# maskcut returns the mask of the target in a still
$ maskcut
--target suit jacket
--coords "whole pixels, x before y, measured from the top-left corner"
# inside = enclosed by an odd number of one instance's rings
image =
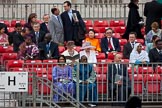
[[[109,65],[108,66],[108,86],[111,91],[113,89],[111,88],[116,89],[115,79],[115,75],[117,74],[123,76],[122,81],[124,87],[125,85],[125,88],[127,84],[127,87],[131,87],[131,85],[127,70],[127,65],[123,64],[120,64],[120,71],[117,71],[116,65],[115,64],[111,64]]]
[[[149,56],[150,62],[159,62],[160,55],[159,54],[156,48],[154,48],[149,51]]]
[[[133,49],[129,41],[128,43],[124,45],[123,54],[123,58],[128,59],[130,58],[130,53],[131,53]]]
[[[105,53],[107,52],[111,52],[108,47],[108,41],[107,37],[105,37],[101,39],[101,51]],[[116,52],[117,50],[119,52],[121,50],[119,42],[120,41],[116,38],[112,37],[113,44]]]
[[[162,8],[162,4],[161,4],[156,1],[153,1],[145,3],[144,12],[144,16],[146,16],[146,24],[145,33],[147,34],[151,29],[151,24],[156,21],[157,23],[158,21],[159,27],[160,28],[161,28],[161,24],[160,20],[161,22],[162,12],[161,14]]]
[[[47,27],[45,22],[44,22],[40,24],[40,30],[46,32],[44,33],[49,33],[49,31]]]
[[[64,41],[64,32],[63,27],[62,20],[60,16],[58,16],[59,18],[59,22],[57,18],[56,20],[56,17],[53,15],[52,14],[48,23],[49,30],[52,36],[52,41],[56,42],[57,43],[62,43],[63,45]]]
[[[77,41],[81,43],[82,39],[80,41],[78,38],[78,31],[80,30],[85,31],[86,30],[84,21],[83,20],[79,12],[75,10],[72,10],[72,13],[76,13],[77,17],[79,21],[79,23],[74,22],[73,18],[72,17],[72,22],[70,19],[67,11],[65,11],[61,14],[62,22],[63,20],[64,32],[64,40],[67,41],[72,40],[76,42],[77,42]]]
[[[15,31],[15,33],[14,31],[12,35],[13,37],[13,48],[14,52],[18,52],[19,50],[19,48],[20,44],[24,42],[24,38],[20,35],[22,34],[20,34]]]
[[[45,50],[47,50],[46,45],[46,43],[44,42],[42,42],[38,44],[38,49],[39,47],[40,53],[39,58],[42,60],[47,59],[47,54],[49,53]],[[59,55],[58,44],[55,43],[51,41],[49,50],[51,51],[51,57],[55,59],[58,58]]]
[[[39,35],[38,42],[39,43],[44,41],[44,38],[46,33],[43,31],[39,31]],[[35,31],[33,31],[30,33],[34,36],[32,36],[32,40],[36,45],[37,43],[36,42],[36,38]]]

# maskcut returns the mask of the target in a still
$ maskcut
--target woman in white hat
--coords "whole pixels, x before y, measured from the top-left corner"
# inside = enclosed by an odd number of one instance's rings
[[[74,63],[79,62],[79,55],[77,51],[75,50],[74,49],[75,46],[74,41],[68,41],[66,46],[67,48],[68,49],[64,51],[61,55],[64,55],[66,58],[66,63],[72,63],[73,62]]]
[[[96,47],[92,46],[90,42],[84,42],[82,45],[81,49],[83,50],[81,51],[80,52],[80,56],[81,58],[84,54],[88,59],[88,63],[97,63],[96,53],[93,49]]]

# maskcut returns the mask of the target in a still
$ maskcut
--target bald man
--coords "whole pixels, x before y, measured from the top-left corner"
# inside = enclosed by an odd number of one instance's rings
[[[109,96],[114,98],[111,98],[113,102],[113,99],[115,99],[115,101],[126,101],[126,100],[130,94],[131,89],[130,80],[128,76],[127,67],[127,65],[125,64],[121,64],[122,56],[121,54],[116,54],[114,58],[114,63],[109,65],[108,66],[108,84]]]

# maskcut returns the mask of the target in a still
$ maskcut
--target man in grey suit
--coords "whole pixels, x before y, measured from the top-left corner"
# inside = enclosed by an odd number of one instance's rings
[[[52,41],[56,42],[54,43],[63,44],[64,42],[64,32],[63,27],[62,20],[59,14],[60,12],[58,8],[55,7],[51,9],[52,14],[50,19],[48,23],[49,31],[51,33],[52,37]]]

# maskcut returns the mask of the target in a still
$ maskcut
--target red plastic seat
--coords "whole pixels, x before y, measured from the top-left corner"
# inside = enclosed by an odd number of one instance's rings
[[[3,63],[7,60],[16,60],[17,56],[17,53],[2,53],[1,60],[1,64],[5,64]]]
[[[11,46],[0,46],[0,53],[13,53],[13,47]]]
[[[160,83],[161,79],[159,74],[147,74],[144,79],[145,83],[146,83],[146,87],[147,93],[160,93]]]
[[[114,28],[114,32],[119,33],[121,34],[119,35],[123,35],[125,33],[126,29],[126,27],[124,26],[122,27],[116,27]]]
[[[94,23],[94,27],[108,27],[108,21],[106,20],[95,20]]]
[[[11,68],[18,67],[22,68],[24,63],[24,60],[8,60],[5,67],[7,71]]]
[[[27,60],[25,61],[26,65],[27,68],[39,67],[43,68],[42,61],[40,60]]]
[[[81,46],[75,46],[74,49],[78,52],[82,51],[81,50]]]
[[[36,68],[32,67],[34,68],[29,68],[29,72],[33,72],[38,73],[36,74],[42,76],[43,74],[47,74],[47,72],[46,68]]]
[[[12,20],[11,23],[11,27],[15,27],[16,23],[20,23],[20,21],[18,20]]]
[[[122,59],[121,62],[125,63],[129,63],[129,59]]]
[[[127,39],[119,39],[120,46],[121,45],[123,46],[127,43]]]
[[[64,46],[60,46],[58,47],[59,51],[60,54],[64,52],[65,51],[65,47]]]
[[[57,60],[55,59],[51,59],[49,60],[43,60],[43,65],[45,66],[42,66],[48,68],[46,69],[53,67],[57,65]]]
[[[114,60],[114,54],[110,52],[108,54],[108,59]]]
[[[10,26],[10,22],[8,20],[4,20],[4,24],[8,27]]]
[[[52,75],[42,75],[41,77],[40,75],[37,75],[38,77],[40,77],[43,82],[40,83],[38,83],[38,91],[39,91],[39,94],[43,94],[44,95],[50,94],[50,91],[51,89],[50,89],[51,87],[46,85],[46,84],[43,84],[47,82],[47,80],[49,80],[52,81]],[[43,83],[43,82],[45,82]]]
[[[137,39],[135,41],[138,43],[142,43],[140,44],[144,45],[144,40],[142,39]]]
[[[108,67],[108,63],[112,63],[113,60],[109,59],[97,59],[98,64],[96,65],[99,67]]]
[[[95,70],[97,74],[107,74],[108,70],[108,65],[104,67],[95,67],[95,69],[93,70]]]
[[[141,94],[143,91],[143,83],[142,85],[143,81],[143,75],[141,74],[134,74],[133,78],[134,76],[134,93],[139,94]],[[129,77],[132,82],[132,74],[129,74]]]
[[[95,38],[100,39],[104,37],[104,34],[102,33],[95,33]]]
[[[98,74],[96,75],[97,79],[97,83],[98,93],[101,94],[106,94],[107,92],[107,87],[108,89],[107,84],[107,75],[105,74]]]
[[[10,68],[10,71],[21,72],[25,72],[23,71],[28,72],[29,72],[29,68],[22,68],[16,67],[14,68]]]
[[[155,72],[155,73],[162,74],[162,67],[158,66],[157,65]]]
[[[141,31],[142,35],[145,35],[145,27],[141,28]]]
[[[109,27],[95,27],[93,28],[95,32],[100,33],[105,33],[107,28]]]
[[[13,32],[15,29],[14,27],[9,27],[7,28],[9,33]]]
[[[21,24],[23,28],[26,23],[26,21],[24,20],[20,20],[20,24]]]
[[[105,53],[98,53],[96,57],[98,58],[96,59],[105,59]]]
[[[151,67],[138,67],[138,74],[153,74],[154,72],[153,68]]]
[[[132,67],[128,67],[127,70],[129,74],[133,74],[132,73]],[[134,70],[134,74],[137,73],[136,68],[133,69]]]
[[[120,39],[121,37],[120,33],[113,33],[113,37]]]
[[[110,27],[112,27],[125,26],[125,24],[124,20],[111,20],[109,21]]]
[[[84,20],[86,27],[92,27],[93,26],[92,21],[93,20]]]

